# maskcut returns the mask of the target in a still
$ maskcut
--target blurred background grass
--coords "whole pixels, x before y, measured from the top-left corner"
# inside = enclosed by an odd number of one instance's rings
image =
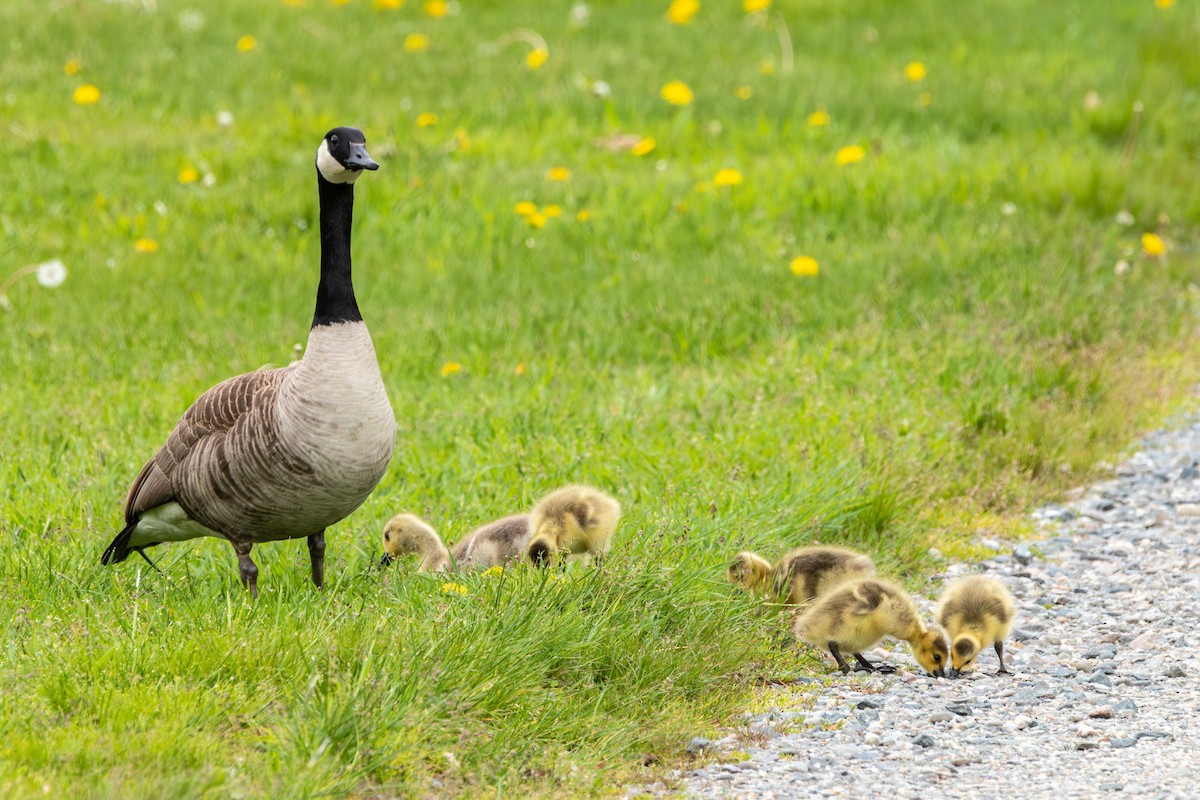
[[[0,122],[7,140],[0,281],[26,265],[61,258],[69,277],[55,289],[16,279],[0,318],[0,573],[5,579],[0,756],[5,792],[110,795],[586,794],[677,762],[689,736],[730,722],[758,680],[819,666],[773,644],[781,625],[723,584],[725,562],[745,546],[770,556],[815,538],[863,547],[916,590],[938,562],[928,549],[969,557],[979,531],[1020,534],[1024,509],[1097,475],[1097,465],[1190,401],[1195,363],[1200,66],[1191,54],[1200,21],[1194,2],[824,3],[782,0],[751,14],[738,2],[704,2],[687,25],[671,24],[665,3],[310,3],[9,3],[0,8]],[[257,548],[265,592],[257,604],[242,595],[228,547],[211,541],[159,549],[164,578],[135,564],[100,569],[128,484],[197,394],[225,376],[294,358],[310,321],[318,255],[312,160],[320,135],[339,123],[361,126],[382,169],[359,182],[355,235],[356,284],[401,428],[391,471],[364,507],[330,533],[330,586],[312,591],[302,543]],[[450,540],[569,481],[591,482],[619,496],[626,511],[606,570],[466,579],[463,597],[401,565],[384,576],[371,570],[382,522],[401,509],[423,514]],[[670,106],[659,94],[674,79],[691,87],[690,105]],[[540,208],[542,228],[514,210],[524,200]],[[792,274],[799,256],[818,262],[818,276]],[[836,153],[857,144],[864,158],[839,166]],[[740,184],[715,186],[719,170],[736,169]],[[542,41],[548,57],[534,70],[527,57]],[[1166,252],[1148,255],[1142,235],[1154,234]]]

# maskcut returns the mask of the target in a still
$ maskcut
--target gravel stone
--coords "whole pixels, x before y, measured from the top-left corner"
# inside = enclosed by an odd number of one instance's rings
[[[1196,766],[1200,751],[1200,671],[1187,669],[1186,658],[1200,647],[1200,484],[1200,419],[1149,436],[1129,459],[1115,468],[1114,479],[1070,493],[1071,500],[1039,509],[1030,514],[1039,542],[1005,543],[992,537],[978,543],[996,554],[980,564],[943,564],[939,580],[981,571],[1008,584],[1018,604],[1016,624],[1004,648],[1009,675],[997,675],[994,651],[985,647],[975,671],[951,680],[930,679],[915,667],[905,647],[885,644],[873,656],[900,667],[894,675],[826,673],[771,690],[768,714],[747,715],[740,730],[749,737],[760,726],[776,734],[751,738],[693,739],[687,752],[727,753],[727,761],[745,759],[732,770],[717,764],[675,773],[671,781],[630,790],[641,795],[704,798],[818,798],[886,796],[902,800],[927,800],[932,796],[1018,797],[1022,800],[1083,800],[1101,795],[1178,800],[1195,797]],[[931,616],[935,598],[916,598],[925,615]],[[1136,746],[1136,758],[1122,751]]]

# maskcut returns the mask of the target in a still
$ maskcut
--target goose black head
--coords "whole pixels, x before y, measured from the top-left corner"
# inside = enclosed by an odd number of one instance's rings
[[[319,173],[327,182],[339,184],[352,184],[364,170],[376,170],[380,167],[367,153],[365,147],[365,137],[362,131],[352,127],[339,127],[327,132],[317,151],[316,164]]]

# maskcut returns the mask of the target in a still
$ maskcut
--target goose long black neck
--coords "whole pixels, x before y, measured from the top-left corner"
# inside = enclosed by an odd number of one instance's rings
[[[362,321],[362,317],[356,302],[351,273],[351,234],[354,198],[352,183],[336,184],[328,181],[318,172],[320,219],[321,269],[312,327],[344,322]]]

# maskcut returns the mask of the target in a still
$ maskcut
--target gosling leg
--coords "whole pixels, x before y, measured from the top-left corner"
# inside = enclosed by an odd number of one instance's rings
[[[320,533],[314,534],[307,537],[307,541],[311,564],[312,572],[312,579],[317,588],[323,588],[324,559],[325,545],[324,531]]]
[[[856,669],[859,670],[869,672],[874,672],[882,668],[878,668],[865,659],[866,658],[859,653],[855,653],[854,658],[860,666]]]
[[[828,650],[833,656],[838,664],[843,674],[850,674],[852,669],[841,654],[836,642],[831,641],[827,643]]]
[[[258,568],[250,558],[251,544],[243,542],[234,543],[234,548],[237,555],[241,580],[253,597],[257,598],[257,584]]]
[[[994,648],[1000,662],[1000,668],[997,675],[1004,674],[1006,675],[1011,674],[1005,667],[1003,659],[1003,643],[997,640],[994,644]]]

